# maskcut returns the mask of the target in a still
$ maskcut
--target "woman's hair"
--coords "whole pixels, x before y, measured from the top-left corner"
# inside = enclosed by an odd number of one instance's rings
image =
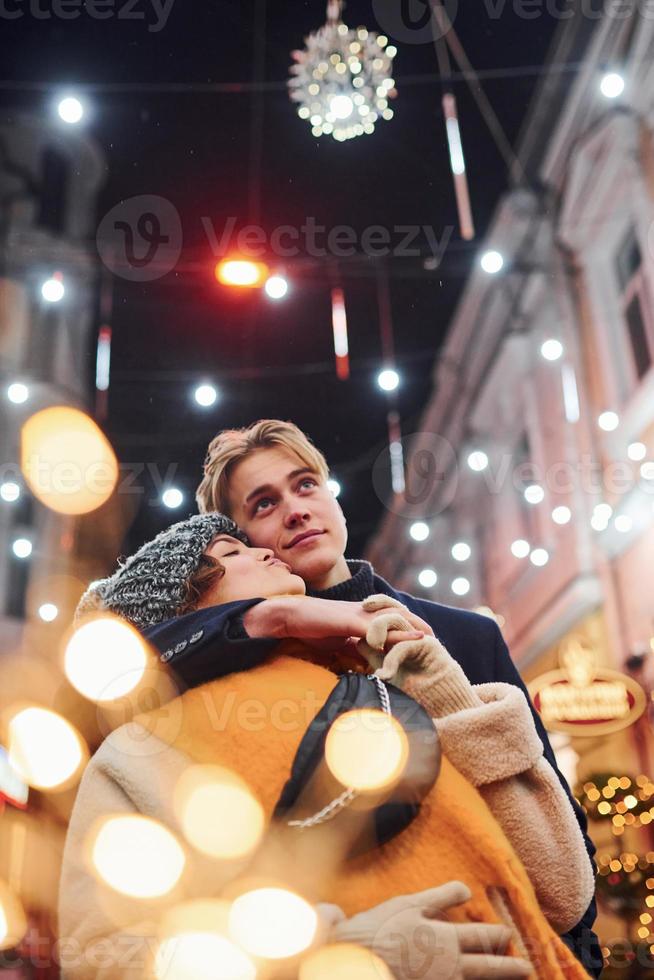
[[[245,428],[221,431],[209,444],[204,466],[204,476],[196,491],[196,499],[200,513],[204,514],[218,511],[230,515],[229,480],[231,471],[236,464],[258,449],[281,447],[295,455],[308,468],[326,480],[328,476],[328,467],[324,456],[295,424],[278,420],[261,420]]]
[[[200,558],[198,566],[186,584],[186,594],[176,614],[180,616],[195,610],[204,596],[225,574],[225,566],[213,556],[203,554]]]

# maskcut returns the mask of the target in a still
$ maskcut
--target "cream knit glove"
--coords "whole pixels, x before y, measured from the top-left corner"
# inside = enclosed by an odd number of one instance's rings
[[[419,976],[424,980],[465,980],[498,978],[525,978],[531,975],[531,967],[527,960],[503,955],[512,936],[511,928],[501,924],[477,923],[453,923],[446,921],[447,910],[468,900],[471,892],[462,882],[452,881],[419,893],[397,897],[347,919],[343,916],[339,923],[334,906],[326,907],[334,923],[328,941],[334,943],[352,943],[369,949],[383,960],[397,980],[406,980]]]
[[[384,656],[384,648],[389,630],[411,629],[408,622],[402,618],[403,605],[396,600],[385,595],[375,595],[364,599],[363,610],[370,611],[392,605],[398,608],[398,614],[383,614],[373,619],[365,639],[359,642],[358,649],[366,658],[377,676],[382,680],[391,682],[402,689],[421,704],[433,718],[437,719],[467,708],[481,707],[482,703],[460,666],[450,655],[437,638],[428,635],[418,639],[397,642]]]

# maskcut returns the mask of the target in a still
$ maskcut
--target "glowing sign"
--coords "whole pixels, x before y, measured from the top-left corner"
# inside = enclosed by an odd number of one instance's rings
[[[647,701],[645,693],[638,683],[630,677],[613,670],[597,667],[594,651],[575,638],[562,645],[559,656],[561,669],[547,672],[530,683],[527,688],[546,729],[579,736],[595,736],[612,733],[627,727],[639,718],[645,709]]]

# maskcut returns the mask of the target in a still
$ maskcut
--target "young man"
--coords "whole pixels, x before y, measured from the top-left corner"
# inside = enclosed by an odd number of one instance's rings
[[[207,661],[213,664],[219,648],[247,655],[287,635],[310,639],[324,637],[328,627],[334,637],[365,636],[361,604],[368,595],[383,593],[403,603],[412,626],[435,634],[474,685],[498,681],[515,684],[529,697],[496,624],[488,618],[397,592],[364,561],[347,561],[344,556],[347,539],[346,523],[341,508],[327,487],[328,468],[323,456],[294,424],[277,420],[262,420],[243,430],[228,430],[218,434],[209,446],[197,499],[201,513],[219,511],[233,518],[255,546],[269,548],[305,581],[309,595],[333,601],[332,622],[327,626],[323,614],[319,625],[308,613],[304,622],[289,621],[294,615],[284,597],[257,603],[238,603],[194,617],[194,631],[202,633],[193,650],[194,683],[204,680]],[[579,923],[563,938],[591,974],[600,975],[602,959],[597,938],[591,929],[597,912],[593,901]],[[167,655],[184,648],[190,640],[174,620],[153,631],[150,639]],[[570,790],[558,769],[545,729],[532,706],[533,717],[547,758],[570,796]],[[591,860],[596,849],[587,836],[586,817],[577,803],[573,802]]]
[[[175,780],[194,762],[225,766],[245,780],[263,808],[271,836],[247,870],[218,862],[185,878],[186,899],[221,896],[222,886],[240,874],[271,873],[315,903],[332,942],[356,941],[379,954],[398,980],[412,976],[407,949],[430,953],[429,976],[507,980],[536,975],[547,980],[581,980],[584,970],[556,935],[575,923],[593,894],[594,882],[581,834],[565,792],[545,759],[525,697],[511,685],[473,686],[437,639],[412,633],[399,605],[383,595],[369,597],[363,607],[372,617],[365,644],[347,655],[288,640],[258,663],[214,659],[214,679],[139,717],[110,735],[88,765],[73,812],[63,866],[60,917],[64,937],[83,948],[88,960],[100,943],[117,952],[128,939],[143,948],[150,929],[143,907],[120,899],[107,916],[108,892],[84,864],[83,853],[97,819],[108,813],[148,814],[185,838],[169,803],[176,798]],[[197,615],[224,602],[285,596],[290,604],[330,610],[331,602],[305,596],[305,583],[267,548],[248,548],[235,524],[214,511],[172,525],[125,560],[109,578],[92,584],[78,606],[78,614],[103,611],[123,617],[149,636],[152,629],[175,617],[193,623]],[[406,728],[408,761],[402,781],[357,813],[345,806],[329,820],[291,832],[282,828],[293,812],[323,814],[339,783],[319,775],[321,750],[315,748],[323,724],[305,735],[305,728],[339,708],[344,674],[359,674],[358,690],[373,689],[374,704],[379,703],[379,687],[364,676],[371,671],[394,686],[384,688],[397,723]],[[424,915],[427,893],[444,914],[443,889],[467,902],[447,923]],[[244,724],[242,708],[255,702],[262,712],[256,725]],[[352,861],[347,854],[364,830],[366,845]],[[97,975],[83,966],[65,973],[70,980]],[[212,822],[220,826],[230,809],[214,805]],[[284,817],[274,818],[276,800],[286,799]],[[403,637],[384,654],[391,630]],[[285,721],[280,729],[279,705],[284,705]],[[273,841],[283,832],[281,852]],[[288,795],[289,772],[296,788]],[[420,808],[407,813],[409,799]],[[185,673],[175,657],[171,667]]]

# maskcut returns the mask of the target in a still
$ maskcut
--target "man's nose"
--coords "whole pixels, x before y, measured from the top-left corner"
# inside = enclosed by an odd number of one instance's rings
[[[286,528],[292,529],[310,520],[310,515],[308,511],[299,508],[295,506],[290,506],[284,517],[284,524]]]

